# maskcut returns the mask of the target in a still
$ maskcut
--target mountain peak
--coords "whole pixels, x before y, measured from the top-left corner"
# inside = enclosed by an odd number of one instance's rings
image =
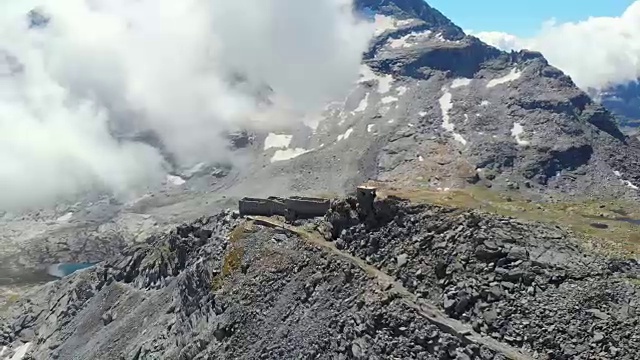
[[[441,32],[446,39],[457,40],[464,38],[465,34],[461,28],[457,26],[449,19],[436,9],[431,7],[424,0],[355,0],[354,2],[356,9],[381,15],[394,18],[398,20],[409,20],[413,19],[420,20],[429,30]]]

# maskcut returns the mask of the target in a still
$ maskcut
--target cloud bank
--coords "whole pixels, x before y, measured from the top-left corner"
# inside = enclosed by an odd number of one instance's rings
[[[373,30],[369,24],[359,22],[352,13],[350,0],[301,1],[297,0],[58,0],[5,0],[0,8],[0,208],[41,205],[87,191],[102,190],[122,195],[163,178],[167,165],[157,148],[130,139],[142,133],[151,133],[185,166],[203,161],[217,161],[228,157],[227,144],[219,134],[244,126],[261,126],[299,119],[286,115],[309,112],[321,107],[328,100],[342,96],[358,76],[360,61]],[[255,92],[269,87],[275,95],[269,106],[256,100]]]
[[[558,23],[552,20],[543,24],[540,31],[535,37],[524,39],[502,32],[487,32],[471,33],[489,44],[505,50],[520,49],[526,48],[539,51],[555,66],[559,68],[572,77],[578,86],[584,89],[591,88],[600,89],[612,84],[628,82],[638,79],[640,75],[640,1],[634,1],[620,17],[592,17],[581,22]]]

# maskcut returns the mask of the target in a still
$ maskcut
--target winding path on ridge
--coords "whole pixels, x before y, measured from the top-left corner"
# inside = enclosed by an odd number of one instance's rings
[[[306,241],[334,254],[357,266],[378,282],[383,289],[402,299],[404,303],[443,331],[457,337],[467,344],[483,345],[513,360],[532,360],[533,358],[510,346],[501,343],[491,338],[482,335],[476,332],[470,327],[454,319],[450,318],[435,306],[419,299],[391,276],[362,260],[336,248],[334,244],[325,240],[322,235],[314,231],[309,231],[302,228],[289,225],[275,219],[261,216],[251,216],[246,217],[259,225],[280,228],[295,234]]]

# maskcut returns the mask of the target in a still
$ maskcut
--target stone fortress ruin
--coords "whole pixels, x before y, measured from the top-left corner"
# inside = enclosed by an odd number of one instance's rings
[[[293,196],[286,198],[273,196],[266,198],[261,198],[245,197],[239,200],[239,212],[241,216],[284,216],[289,222],[298,219],[306,219],[324,216],[329,210],[331,206],[331,199],[313,197]],[[368,186],[358,186],[356,193],[359,204],[367,213],[373,210],[373,203],[376,196],[376,188]]]

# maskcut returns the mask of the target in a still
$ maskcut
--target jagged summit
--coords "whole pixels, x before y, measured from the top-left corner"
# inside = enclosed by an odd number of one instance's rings
[[[385,16],[392,17],[398,20],[405,20],[407,25],[410,20],[420,20],[423,26],[427,25],[428,29],[442,31],[447,38],[456,39],[460,39],[465,36],[464,32],[450,20],[437,10],[428,5],[425,1],[419,0],[355,0],[354,5],[358,10],[380,15]]]

